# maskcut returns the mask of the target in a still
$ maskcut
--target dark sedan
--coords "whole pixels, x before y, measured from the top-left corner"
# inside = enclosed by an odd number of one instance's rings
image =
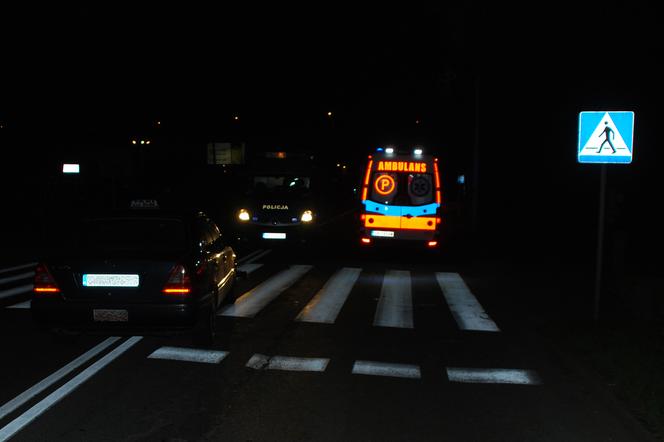
[[[236,276],[236,256],[233,249],[225,243],[215,223],[202,213],[142,209],[107,213],[84,220],[66,238],[66,243],[47,253],[45,259],[37,266],[31,308],[35,320],[45,328],[76,328],[80,327],[105,328],[193,329],[195,338],[199,341],[211,343],[215,332],[215,314],[221,303],[232,299]]]

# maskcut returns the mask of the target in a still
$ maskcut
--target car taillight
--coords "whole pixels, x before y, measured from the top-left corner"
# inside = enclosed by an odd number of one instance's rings
[[[33,292],[37,295],[42,296],[52,294],[59,294],[60,290],[57,284],[48,269],[45,264],[39,264],[35,270],[34,283]]]
[[[362,238],[361,239],[361,243],[364,244],[369,244],[371,243],[371,239],[369,238],[364,237]]]
[[[182,264],[178,264],[170,272],[168,280],[162,290],[162,293],[168,295],[181,296],[185,296],[191,293],[192,289],[190,278],[185,268]]]
[[[428,241],[427,246],[431,248],[437,247],[438,243],[437,241]]]

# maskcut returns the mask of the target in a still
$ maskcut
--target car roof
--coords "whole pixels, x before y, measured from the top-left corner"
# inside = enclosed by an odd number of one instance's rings
[[[148,218],[161,219],[167,218],[180,219],[186,221],[190,221],[196,218],[209,218],[206,214],[201,211],[184,209],[180,210],[174,209],[109,209],[92,212],[83,216],[83,220],[118,218],[126,218],[144,219]]]

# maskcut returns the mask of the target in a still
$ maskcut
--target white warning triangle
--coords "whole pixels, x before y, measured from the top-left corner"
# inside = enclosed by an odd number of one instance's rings
[[[632,156],[625,142],[608,112],[606,112],[579,154],[586,156]],[[610,144],[607,140],[607,135],[616,152],[614,154]],[[613,133],[605,133],[607,126]]]

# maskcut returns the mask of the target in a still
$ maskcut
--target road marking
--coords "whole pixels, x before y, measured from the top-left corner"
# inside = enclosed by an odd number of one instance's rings
[[[0,279],[0,284],[4,284],[6,283],[24,279],[27,279],[34,276],[36,272],[32,271],[13,276]]]
[[[436,273],[436,277],[451,312],[460,329],[465,330],[495,332],[501,331],[495,323],[484,310],[458,273]]]
[[[32,422],[38,417],[81,385],[125,352],[143,338],[138,336],[133,336],[91,365],[52,393],[15,419],[0,430],[0,441],[6,441]]]
[[[255,271],[263,266],[263,264],[254,263],[250,263],[248,264],[244,264],[238,267],[239,272],[244,272],[248,275]]]
[[[467,383],[509,384],[530,385],[537,385],[541,383],[538,375],[534,372],[530,370],[495,368],[491,369],[479,368],[455,368],[447,367],[447,375],[450,382]]]
[[[27,285],[19,286],[14,288],[3,291],[0,291],[0,299],[8,298],[16,295],[26,293],[32,291],[33,287],[33,284],[29,284]]]
[[[253,289],[239,297],[234,303],[224,308],[218,315],[222,316],[241,317],[253,317],[259,312],[268,304],[291,286],[313,267],[309,265],[294,265],[270,278],[257,286]]]
[[[14,271],[32,267],[34,267],[38,264],[35,262],[31,262],[33,263],[29,263],[12,267],[7,268],[3,269],[0,269],[0,274]]]
[[[238,264],[240,264],[249,259],[262,252],[263,252],[263,249],[258,249],[239,259],[238,260]]]
[[[48,388],[62,379],[73,371],[93,358],[119,340],[119,337],[110,337],[50,375],[0,407],[0,420],[17,409]]]
[[[219,364],[229,353],[225,351],[208,350],[189,348],[176,347],[162,346],[147,357],[151,359],[160,359],[181,361],[214,364]]]
[[[362,269],[358,268],[343,268],[332,276],[304,308],[296,318],[296,321],[333,324],[357,280],[359,277]]]
[[[326,358],[310,358],[300,357],[278,356],[269,357],[261,354],[254,354],[247,363],[246,367],[258,370],[266,369],[269,370],[295,371],[324,372],[330,360]]]
[[[419,366],[406,364],[389,363],[370,361],[360,361],[355,361],[352,371],[353,374],[371,375],[375,376],[398,377],[403,378],[420,379],[421,375]]]
[[[382,327],[413,328],[413,312],[410,275],[410,271],[399,271],[391,270],[386,272],[383,281],[380,298],[378,304],[375,315],[373,325]]]
[[[242,264],[250,264],[259,259],[265,256],[271,252],[271,249],[270,249],[263,251],[263,252],[256,255],[249,259],[244,261]]]
[[[12,309],[30,309],[31,307],[31,300],[29,300],[9,306],[5,307],[7,308]]]

